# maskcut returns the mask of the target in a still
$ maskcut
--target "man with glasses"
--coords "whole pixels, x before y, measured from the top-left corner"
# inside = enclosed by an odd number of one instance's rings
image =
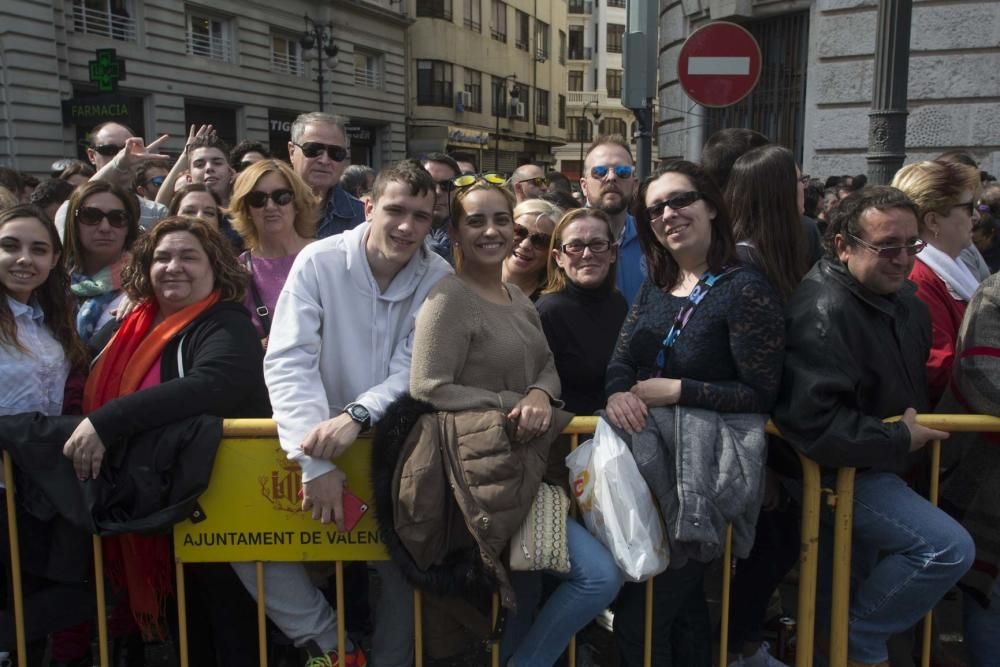
[[[584,160],[584,171],[580,183],[588,207],[602,210],[609,216],[618,244],[619,259],[617,264],[616,285],[631,305],[645,277],[645,268],[634,219],[628,211],[636,186],[634,162],[630,148],[623,137],[617,135],[601,136],[589,147]]]
[[[450,195],[455,186],[453,180],[462,173],[456,160],[448,155],[441,153],[430,153],[422,161],[422,165],[434,181],[436,186],[433,216],[433,225],[426,241],[430,249],[453,265],[453,259],[448,229],[450,218]]]
[[[535,164],[525,164],[517,168],[510,177],[510,183],[518,205],[526,200],[541,198],[548,190],[548,180],[542,167]]]
[[[133,131],[124,125],[114,122],[107,122],[97,125],[92,131],[90,145],[87,149],[87,156],[97,172],[92,178],[112,182],[126,190],[132,190],[135,169],[151,160],[161,160],[167,157],[150,151],[156,148],[165,136],[151,143],[148,147],[144,146],[141,138],[132,142],[132,150],[125,150],[130,139],[135,139]],[[142,229],[149,229],[158,220],[168,215],[167,207],[136,194],[140,213],[139,224]],[[69,202],[64,202],[57,212],[54,221],[61,238],[64,236],[65,222]]]
[[[899,475],[906,470],[908,455],[949,434],[918,425],[915,415],[930,408],[924,369],[931,344],[930,316],[907,278],[924,243],[918,235],[917,208],[902,192],[890,187],[868,187],[851,194],[841,202],[827,232],[827,255],[808,272],[786,307],[786,357],[780,395],[772,418],[792,446],[825,467],[858,467],[853,500],[853,549],[849,641],[849,665],[888,665],[887,638],[914,626],[970,568],[975,551],[971,537],[963,527],[911,489]],[[883,419],[901,415],[902,420],[886,424]]]
[[[287,146],[294,171],[312,188],[315,195],[321,199],[316,237],[321,239],[353,228],[365,221],[364,204],[349,194],[340,186],[340,178],[349,163],[349,144],[347,138],[345,121],[341,117],[321,112],[313,112],[299,115],[291,126],[291,140]]]

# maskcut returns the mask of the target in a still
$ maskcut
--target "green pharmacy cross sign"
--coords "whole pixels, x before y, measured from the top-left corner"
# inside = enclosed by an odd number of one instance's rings
[[[125,60],[116,56],[116,49],[98,49],[96,53],[96,60],[89,61],[89,80],[98,85],[100,92],[117,92],[119,81],[126,78]]]

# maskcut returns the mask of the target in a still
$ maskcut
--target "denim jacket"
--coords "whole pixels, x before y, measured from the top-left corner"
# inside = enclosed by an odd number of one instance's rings
[[[364,203],[347,193],[344,189],[337,185],[330,193],[325,203],[324,212],[316,231],[316,238],[319,239],[338,234],[353,228],[365,221]]]

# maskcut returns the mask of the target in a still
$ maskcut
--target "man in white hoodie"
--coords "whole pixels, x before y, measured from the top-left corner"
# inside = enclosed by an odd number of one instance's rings
[[[394,400],[408,390],[414,323],[418,309],[435,283],[452,271],[447,262],[425,248],[424,241],[432,226],[436,183],[417,162],[404,161],[381,172],[374,183],[371,201],[366,206],[367,223],[308,245],[296,259],[277,303],[265,361],[265,376],[282,447],[301,465],[303,476],[303,508],[323,523],[335,522],[339,531],[344,529],[342,495],[347,476],[330,461],[351,446],[360,433],[378,421]],[[363,667],[367,661],[359,649],[348,646],[347,665],[337,665],[335,614],[300,563],[275,563],[264,568],[268,617],[298,646],[306,647],[314,657],[308,664],[344,667]],[[394,563],[375,563],[381,579],[381,598],[377,606],[372,658],[379,667],[409,667],[413,658],[412,592]],[[236,567],[250,593],[257,591],[253,565]]]

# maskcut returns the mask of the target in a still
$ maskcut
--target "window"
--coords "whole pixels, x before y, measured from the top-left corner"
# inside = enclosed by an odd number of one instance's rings
[[[271,66],[272,71],[299,76],[303,74],[303,69],[301,55],[301,48],[297,38],[287,35],[272,33]]]
[[[491,31],[492,38],[503,43],[507,43],[507,4],[501,0],[491,0],[491,12],[492,16]]]
[[[417,16],[422,17],[437,18],[450,21],[452,17],[452,0],[417,0]]]
[[[575,92],[584,91],[584,71],[572,70],[568,72],[568,90]]]
[[[599,126],[599,135],[619,135],[626,138],[628,141],[628,137],[626,134],[627,129],[625,121],[619,118],[606,118],[601,120]]]
[[[622,53],[623,36],[624,34],[625,26],[620,24],[609,24],[607,26],[607,53]]]
[[[584,14],[584,0],[569,0],[568,5],[568,14]]]
[[[516,119],[524,121],[528,121],[531,107],[530,102],[530,87],[526,84],[516,83],[511,87],[516,91],[516,95],[511,95],[517,99],[512,99],[512,104],[510,110],[510,117]]]
[[[566,61],[567,45],[567,37],[565,31],[560,30],[558,33],[559,37],[559,64],[565,65]]]
[[[471,111],[482,112],[482,75],[480,72],[466,68],[464,71],[464,90],[469,93],[471,100],[469,104],[465,107],[465,111]]]
[[[516,48],[527,51],[529,47],[529,15],[521,10],[515,10],[515,44]]]
[[[233,62],[231,24],[229,20],[202,14],[189,13],[188,18],[188,53],[192,55],[201,56],[225,62]]]
[[[374,89],[381,89],[383,84],[382,67],[382,58],[380,55],[360,50],[356,50],[354,54],[354,83],[359,86]]]
[[[492,116],[506,116],[510,89],[509,81],[502,78],[493,76],[491,83]]]
[[[621,98],[622,80],[622,70],[616,69],[606,69],[606,85],[607,93],[609,98]]]
[[[74,27],[76,31],[113,38],[122,41],[136,41],[136,31],[135,10],[133,0],[73,0],[73,13]]]
[[[477,32],[481,32],[481,6],[482,0],[464,0],[464,12],[463,25],[467,28],[471,29]]]
[[[452,80],[453,67],[451,63],[431,60],[417,60],[417,104],[425,106],[436,106],[451,107],[453,103]]]
[[[558,97],[558,126],[561,130],[566,128],[566,97],[560,94]]]
[[[582,26],[569,26],[569,39],[568,56],[570,60],[584,60],[584,30]]]
[[[541,89],[536,89],[536,120],[539,125],[549,125],[549,92]]]
[[[610,8],[626,8],[626,0],[607,0],[607,6]]]
[[[550,30],[548,24],[540,21],[536,18],[535,23],[535,54],[537,60],[542,61],[548,59],[550,50]]]
[[[571,141],[586,143],[592,141],[591,125],[588,119],[584,117],[568,117],[569,126],[567,139]]]

